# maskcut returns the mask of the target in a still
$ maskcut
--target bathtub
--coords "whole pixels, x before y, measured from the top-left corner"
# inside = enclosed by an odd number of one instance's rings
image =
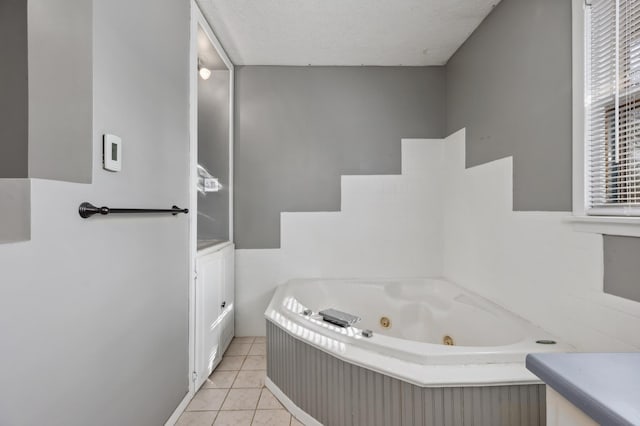
[[[503,308],[450,282],[440,279],[352,280],[295,279],[278,287],[265,313],[267,324],[268,386],[291,410],[301,409],[301,415],[311,415],[307,423],[322,419],[324,424],[378,424],[378,417],[371,414],[387,399],[403,391],[411,393],[411,408],[400,398],[396,412],[410,410],[413,416],[420,412],[423,419],[437,412],[423,407],[457,406],[461,410],[471,408],[475,397],[477,413],[467,413],[468,418],[480,416],[488,407],[495,406],[487,424],[538,424],[544,416],[544,386],[523,366],[526,354],[534,352],[572,351],[571,346]],[[331,403],[331,394],[340,394],[339,399],[351,398],[355,386],[360,386],[365,394],[379,381],[381,398],[376,402],[376,391],[369,396],[370,401],[354,400],[364,414],[372,416],[364,421],[354,421],[353,414],[332,418],[343,404],[337,400]],[[354,326],[343,328],[324,321],[317,312],[330,307],[362,318]],[[425,421],[407,420],[407,413],[390,424],[431,424]],[[384,383],[390,380],[398,386],[398,391],[384,390]],[[447,399],[450,393],[449,405],[442,405],[437,398]],[[372,330],[372,337],[363,336],[362,330]],[[353,374],[370,377],[363,382]],[[446,412],[454,416],[455,410],[447,408]],[[333,383],[328,382],[326,376],[335,378]],[[320,393],[316,388],[327,388]]]

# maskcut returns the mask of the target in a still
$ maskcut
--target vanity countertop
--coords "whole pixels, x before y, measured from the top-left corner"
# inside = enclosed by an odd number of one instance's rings
[[[597,422],[604,425],[640,425],[640,353],[550,353],[548,354],[529,354],[526,359],[526,367],[557,392]]]

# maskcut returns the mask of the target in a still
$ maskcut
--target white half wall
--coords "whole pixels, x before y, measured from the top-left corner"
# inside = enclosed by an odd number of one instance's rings
[[[276,286],[292,278],[332,277],[341,278],[442,276],[503,306],[583,350],[624,351],[640,349],[640,303],[602,293],[603,257],[601,235],[575,232],[569,222],[570,212],[513,212],[512,207],[513,181],[512,158],[506,158],[465,170],[465,134],[464,129],[442,140],[402,140],[402,175],[368,176],[343,176],[341,212],[281,213],[281,249],[237,250],[237,315],[237,335],[264,335],[263,313]]]
[[[567,221],[571,212],[512,212],[512,157],[465,169],[465,134],[464,129],[445,139],[446,187],[444,203],[444,277],[490,299],[575,345],[578,349],[604,351],[639,350],[640,343],[640,304],[602,293],[603,266],[602,236],[598,234],[575,232]]]
[[[281,249],[245,249],[236,251],[236,334],[241,335],[264,335],[265,329],[263,314],[276,286],[292,278],[309,277],[405,277],[438,276],[442,270],[443,245],[441,202],[443,196],[441,175],[442,171],[443,145],[441,140],[407,139],[402,141],[402,175],[342,176],[341,212],[302,212],[281,214]]]

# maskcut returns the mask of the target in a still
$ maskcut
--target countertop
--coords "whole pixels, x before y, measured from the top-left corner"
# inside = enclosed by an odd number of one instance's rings
[[[550,353],[548,354],[529,354],[526,359],[526,367],[557,392],[597,422],[604,425],[640,425],[640,353]]]

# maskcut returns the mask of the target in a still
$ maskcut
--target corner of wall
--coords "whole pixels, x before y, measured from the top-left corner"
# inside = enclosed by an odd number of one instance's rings
[[[0,244],[6,243],[26,241],[30,240],[31,224],[31,179],[0,179],[0,204],[2,207],[2,219],[0,222]]]

